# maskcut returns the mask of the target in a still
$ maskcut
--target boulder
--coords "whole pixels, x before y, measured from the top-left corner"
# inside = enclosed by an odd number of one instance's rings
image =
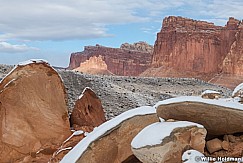
[[[201,95],[202,98],[209,99],[217,99],[221,97],[221,93],[216,91],[211,90],[208,90],[204,91]]]
[[[227,151],[229,150],[229,142],[227,141],[223,141],[221,145],[222,145],[222,148]]]
[[[96,95],[90,88],[86,87],[82,93],[79,97],[79,98],[76,102],[73,110],[71,116],[71,120],[72,126],[77,127],[83,127],[84,129],[84,126],[92,129],[98,126],[106,121],[104,111],[100,100]]]
[[[13,162],[31,153],[34,153],[41,149],[46,144],[56,145],[61,143],[66,138],[70,135],[70,127],[67,110],[67,106],[66,102],[67,98],[64,86],[60,77],[56,71],[47,63],[41,60],[34,60],[22,63],[15,67],[0,83],[0,127],[1,125],[0,134],[0,154],[1,162]]]
[[[207,141],[206,145],[207,149],[209,152],[211,154],[224,148],[222,146],[222,141],[217,138]]]
[[[241,122],[243,118],[243,105],[237,102],[235,102],[229,99],[220,99],[216,100],[206,99],[202,99],[201,97],[185,96],[173,98],[166,100],[160,102],[156,104],[157,111],[157,115],[165,120],[170,119],[193,122],[201,124],[205,127],[210,135],[220,135],[231,134],[241,132],[243,132],[243,126]]]
[[[114,118],[106,122],[94,129],[94,131],[90,133],[82,140],[62,159],[61,163],[67,163],[71,162],[84,163],[82,162],[89,163],[99,162],[112,163],[117,163],[129,161],[134,158],[136,160],[131,150],[131,141],[142,129],[148,125],[159,121],[155,112],[155,108],[146,106],[148,107],[142,107],[130,110],[121,114]]]
[[[232,94],[232,97],[235,98],[240,98],[237,100],[241,103],[243,103],[243,83],[242,83],[237,86],[235,88]]]
[[[195,123],[183,121],[178,121],[176,122],[158,122],[148,126],[141,131],[133,140],[131,144],[132,146],[132,150],[134,154],[141,162],[145,163],[149,163],[153,162],[162,163],[181,162],[182,155],[185,150],[190,149],[194,149],[199,151],[203,153],[205,145],[205,139],[207,131],[200,125]]]

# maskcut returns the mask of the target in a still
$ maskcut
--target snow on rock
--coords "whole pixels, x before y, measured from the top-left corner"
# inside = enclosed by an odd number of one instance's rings
[[[90,87],[85,87],[85,88],[82,92],[80,96],[77,98],[80,99],[83,97],[84,93],[87,89],[89,89],[94,92]]]
[[[131,143],[132,148],[138,149],[146,146],[152,146],[157,145],[162,143],[164,138],[168,137],[175,128],[178,128],[190,126],[196,126],[200,128],[205,128],[201,125],[196,123],[185,121],[178,121],[176,122],[158,122],[150,125],[146,127],[135,137]],[[162,132],[157,132],[160,131]]]
[[[243,105],[239,103],[232,99],[220,99],[216,100],[208,99],[204,99],[200,97],[194,96],[183,96],[179,97],[173,98],[158,102],[154,107],[157,109],[160,105],[165,105],[174,103],[189,102],[195,102],[208,104],[215,105],[219,106],[232,108],[240,110],[243,110]],[[198,109],[200,109],[199,107]]]
[[[94,131],[90,133],[71,150],[61,161],[61,163],[63,163],[76,162],[79,158],[86,150],[91,143],[98,139],[103,135],[109,131],[113,128],[114,128],[124,121],[135,116],[142,115],[155,114],[156,112],[155,108],[153,107],[148,106],[144,106],[142,107],[136,108],[123,113],[112,119],[111,120],[104,123],[95,129],[94,130]]]
[[[234,90],[232,94],[232,97],[238,97],[236,96],[243,97],[243,83],[242,83],[238,85]]]
[[[42,59],[32,59],[22,62],[18,63],[12,70],[7,73],[9,74],[6,74],[4,78],[1,79],[3,80],[0,80],[0,83],[2,83],[4,79],[14,71],[18,66],[22,66],[35,63],[44,63],[49,65],[50,66],[48,62]]]
[[[200,95],[202,96],[206,94],[220,94],[222,93],[212,90],[206,90]]]
[[[184,152],[182,156],[182,162],[185,163],[196,163],[194,162],[201,163],[208,163],[208,161],[203,161],[201,158],[205,156],[200,152],[195,150],[188,150]]]
[[[35,63],[45,63],[49,65],[49,64],[46,60],[42,59],[31,59],[23,62],[21,62],[17,65],[22,66]]]
[[[200,97],[190,96],[183,96],[181,97],[173,98],[166,100],[158,102],[155,106],[156,110],[158,116],[166,120],[171,119],[179,120],[184,121],[188,121],[201,124],[206,128],[209,134],[214,135],[218,135],[231,134],[239,132],[243,132],[243,127],[241,123],[243,116],[243,105],[236,100],[232,98],[228,99],[220,99],[216,100],[208,99],[204,99]]]

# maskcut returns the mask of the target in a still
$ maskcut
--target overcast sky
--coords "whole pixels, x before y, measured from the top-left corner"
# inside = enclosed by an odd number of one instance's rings
[[[225,25],[229,17],[232,16],[241,20],[243,19],[243,0],[193,0],[192,2],[187,0],[172,0],[168,1],[160,0],[0,0],[0,64],[16,64],[22,61],[33,58],[39,58],[48,60],[52,65],[65,67],[68,66],[70,53],[73,52],[82,51],[84,46],[99,44],[112,47],[118,47],[125,42],[131,43],[139,41],[145,41],[153,45],[156,38],[156,34],[161,28],[162,21],[165,16],[174,15],[213,22],[217,25]]]

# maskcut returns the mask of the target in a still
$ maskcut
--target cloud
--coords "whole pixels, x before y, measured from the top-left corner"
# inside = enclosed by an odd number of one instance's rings
[[[234,16],[238,18],[242,17],[243,3],[241,0],[204,0],[206,1],[198,0],[191,1],[183,0],[173,0],[169,1],[155,0],[76,0],[24,0],[12,0],[8,1],[4,0],[0,0],[0,16],[0,40],[18,39],[21,40],[40,40],[75,40],[104,37],[108,37],[112,34],[109,33],[109,25],[154,21],[162,21],[163,17],[168,14],[181,14],[181,16],[208,17],[205,19],[218,20],[223,20],[230,16]]]
[[[28,46],[24,44],[20,45],[16,45],[5,42],[0,42],[0,52],[9,53],[19,53],[35,50],[39,50],[38,48],[32,47],[28,47]]]

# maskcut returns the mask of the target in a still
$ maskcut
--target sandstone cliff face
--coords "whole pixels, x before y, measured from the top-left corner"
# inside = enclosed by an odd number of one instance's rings
[[[99,57],[94,56],[89,58],[89,59],[84,62],[81,62],[79,67],[74,69],[74,70],[78,70],[77,71],[86,73],[91,74],[97,74],[112,75],[112,73],[107,69],[107,65],[103,59],[101,55],[97,56]]]
[[[242,43],[242,35],[240,21],[233,18],[230,18],[226,26],[224,27],[213,25],[215,24],[202,21],[198,21],[186,18],[170,16],[165,18],[163,21],[163,25],[161,30],[157,35],[157,39],[154,46],[154,50],[152,58],[152,65],[153,71],[157,68],[159,72],[153,72],[158,76],[171,76],[171,72],[174,72],[174,77],[194,77],[206,80],[210,80],[214,76],[220,73],[224,73],[238,75],[242,75],[242,52],[243,48],[241,47]],[[151,70],[149,70],[142,75],[146,76],[151,76]]]
[[[231,46],[230,50],[226,56],[223,62],[223,72],[228,74],[243,75],[243,40],[243,24],[241,23],[239,27],[239,31],[235,34],[235,40]]]
[[[102,60],[104,61],[107,66],[107,70],[116,75],[127,76],[137,76],[148,68],[151,62],[151,53],[145,51],[132,50],[125,48],[110,48],[98,45],[94,46],[87,46],[85,47],[83,52],[72,53],[71,55],[69,69],[74,69],[80,66],[80,63],[83,63],[90,59],[90,57],[98,56],[102,56]]]

